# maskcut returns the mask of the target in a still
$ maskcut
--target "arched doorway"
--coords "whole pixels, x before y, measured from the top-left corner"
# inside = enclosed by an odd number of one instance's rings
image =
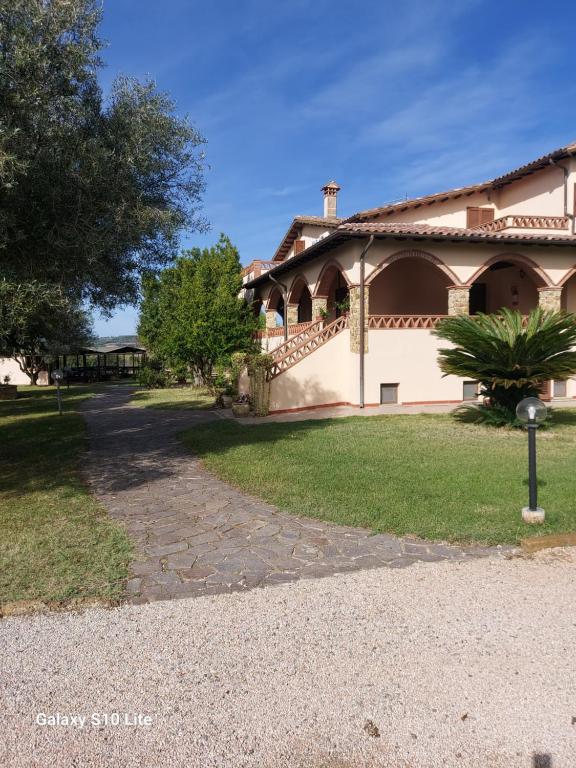
[[[425,258],[415,255],[399,258],[386,265],[369,282],[369,310],[371,315],[444,315],[448,313],[448,287],[452,281],[438,266]]]
[[[493,313],[502,308],[507,308],[517,310],[522,314],[527,314],[539,305],[538,288],[546,286],[546,282],[536,269],[524,260],[514,256],[501,256],[492,260],[481,268],[472,279],[470,290],[470,301],[469,310],[471,315],[482,313]]]

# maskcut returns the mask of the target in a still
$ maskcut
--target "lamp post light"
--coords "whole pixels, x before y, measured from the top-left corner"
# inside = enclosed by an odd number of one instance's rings
[[[64,377],[63,371],[59,369],[55,369],[51,374],[52,379],[56,383],[57,395],[58,411],[61,416],[62,414],[62,405],[61,398],[60,385]]]
[[[529,481],[529,506],[522,508],[522,518],[526,523],[535,524],[543,523],[545,518],[545,511],[537,504],[536,442],[536,431],[538,427],[547,417],[547,409],[544,403],[538,398],[528,397],[519,402],[516,409],[516,414],[519,420],[527,425],[528,437],[528,459]]]

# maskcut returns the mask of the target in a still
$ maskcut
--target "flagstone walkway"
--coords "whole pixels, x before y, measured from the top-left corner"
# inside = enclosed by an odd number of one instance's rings
[[[510,548],[458,547],[381,534],[373,535],[367,530],[344,527],[284,513],[227,485],[202,468],[201,463],[184,448],[177,435],[184,430],[220,417],[217,412],[145,409],[129,405],[131,391],[126,387],[110,388],[88,400],[82,407],[89,431],[90,447],[85,466],[86,481],[113,517],[125,525],[136,546],[136,558],[131,565],[132,576],[127,585],[127,600],[136,603],[234,591],[348,571],[376,567],[403,568],[417,561],[461,560],[475,557],[506,556]]]

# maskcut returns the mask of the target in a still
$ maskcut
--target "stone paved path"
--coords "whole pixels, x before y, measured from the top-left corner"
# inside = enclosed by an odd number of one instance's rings
[[[136,557],[127,587],[129,600],[136,603],[233,591],[364,568],[382,567],[401,568],[418,561],[460,560],[472,557],[507,554],[505,548],[457,547],[383,535],[285,514],[265,503],[237,491],[204,470],[179,442],[178,433],[195,425],[220,417],[214,412],[143,409],[129,405],[129,388],[111,388],[85,402],[83,409],[90,436],[90,449],[84,469],[89,485],[113,517],[123,522],[136,545]]]

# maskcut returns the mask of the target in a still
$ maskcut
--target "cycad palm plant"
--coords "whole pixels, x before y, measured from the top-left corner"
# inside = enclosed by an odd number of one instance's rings
[[[539,308],[532,311],[525,322],[518,311],[503,309],[492,315],[456,316],[442,321],[435,330],[436,335],[451,342],[455,347],[439,350],[439,366],[446,376],[450,374],[479,381],[481,387],[480,394],[489,399],[490,405],[502,414],[502,422],[514,423],[516,404],[525,397],[538,396],[543,385],[551,379],[566,380],[576,372],[576,315],[563,312],[546,312]]]

